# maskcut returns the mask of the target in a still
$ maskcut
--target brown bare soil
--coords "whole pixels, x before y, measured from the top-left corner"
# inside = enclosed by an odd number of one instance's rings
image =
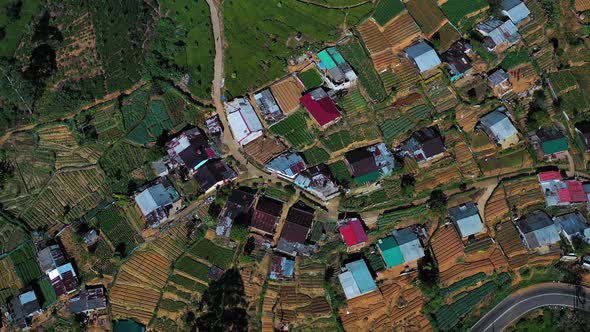
[[[438,264],[441,271],[445,270],[456,264],[458,260],[464,257],[464,247],[459,235],[455,228],[451,223],[440,227],[432,238],[431,241],[431,245]]]
[[[272,85],[270,88],[273,95],[284,114],[288,114],[294,111],[298,108],[300,104],[299,99],[304,91],[304,87],[297,80],[297,79],[291,76],[292,77],[287,78]]]
[[[498,186],[494,191],[488,200],[485,206],[485,221],[488,227],[492,227],[496,222],[501,220],[508,216],[510,212],[510,210],[506,200],[506,194],[502,186]]]
[[[480,170],[467,144],[461,141],[455,145],[454,149],[455,157],[456,161],[462,175],[467,178],[472,177],[476,177],[480,175]]]
[[[261,136],[243,147],[244,154],[246,154],[256,162],[259,164],[263,165],[267,163],[279,155],[287,151],[286,147],[280,140],[276,140],[273,138],[265,136]]]

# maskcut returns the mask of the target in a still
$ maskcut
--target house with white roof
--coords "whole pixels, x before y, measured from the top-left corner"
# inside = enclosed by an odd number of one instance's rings
[[[483,116],[480,120],[481,127],[488,135],[491,139],[503,148],[506,148],[516,144],[519,142],[518,132],[512,123],[510,119],[502,110],[506,109],[502,107]]]
[[[345,296],[347,300],[351,299],[370,292],[374,291],[377,287],[372,277],[364,260],[362,259],[345,264],[345,268],[343,268],[343,272],[338,275],[339,280],[344,291]]]
[[[263,126],[254,109],[248,100],[242,97],[233,100],[225,104],[225,108],[228,120],[229,126],[235,140],[242,146],[261,136],[262,134]]]
[[[571,245],[573,237],[578,237],[582,238],[585,242],[590,243],[590,225],[588,225],[586,218],[579,212],[575,212],[553,217],[554,223],[560,227],[561,233],[568,241]]]
[[[411,46],[405,49],[405,52],[418,68],[418,69],[421,74],[425,72],[435,68],[441,64],[440,58],[434,49],[428,44],[424,41],[422,41],[417,44]]]
[[[501,4],[502,14],[508,17],[514,24],[518,24],[522,22],[524,23],[528,17],[529,19],[530,11],[526,5],[522,1],[518,0],[503,0]]]
[[[471,239],[475,239],[478,235],[485,234],[485,229],[480,216],[477,206],[473,202],[469,202],[447,209],[451,219],[461,235],[464,242]]]

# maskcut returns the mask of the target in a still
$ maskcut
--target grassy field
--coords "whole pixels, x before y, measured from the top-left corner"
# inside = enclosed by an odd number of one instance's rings
[[[208,280],[209,267],[208,266],[193,259],[188,256],[184,256],[178,260],[175,264],[175,269],[179,271],[183,272],[196,278],[203,281],[207,282]]]
[[[527,157],[528,151],[526,150],[521,150],[499,157],[491,158],[486,161],[480,161],[480,166],[483,172],[492,171],[496,169],[516,167],[519,167]]]
[[[331,9],[294,0],[270,0],[257,2],[229,0],[223,2],[225,35],[228,46],[225,59],[226,88],[231,95],[238,96],[249,90],[253,90],[262,85],[283,75],[287,60],[292,55],[297,55],[308,49],[320,49],[325,42],[334,41],[338,39],[342,31],[342,25],[345,21],[348,27],[356,25],[360,20],[369,15],[373,8],[373,4],[369,2],[363,5],[348,9]],[[299,31],[302,37],[300,41],[294,40]]]
[[[444,21],[445,17],[440,8],[438,7],[436,2],[431,0],[409,0],[405,5],[412,16],[420,27],[423,32],[428,35],[434,32],[439,25]]]
[[[219,267],[223,269],[227,269],[230,265],[233,259],[233,250],[223,247],[217,245],[209,240],[204,239],[194,244],[189,250],[189,253],[194,256],[199,257],[206,260],[212,264]]]
[[[400,0],[380,0],[372,16],[379,25],[384,26],[388,22],[394,17],[400,13],[405,9],[404,5],[402,4]]]
[[[132,180],[130,172],[146,163],[151,153],[149,149],[132,145],[125,142],[119,142],[105,152],[99,161],[101,166],[111,183],[111,188],[114,193],[126,193],[128,189],[128,184]]]
[[[152,100],[142,121],[126,136],[129,140],[142,145],[151,143],[156,141],[159,136],[165,131],[172,129],[173,126],[166,110],[164,102],[160,100]]]
[[[333,152],[343,149],[352,144],[353,140],[351,133],[347,130],[342,130],[338,132],[324,138],[320,139],[320,140],[324,147],[330,151]]]
[[[40,14],[41,6],[41,1],[33,0],[23,1],[19,3],[23,6],[19,8],[16,1],[2,0],[0,3],[0,30],[4,31],[4,36],[1,41],[0,46],[0,56],[12,56],[18,45],[23,34],[26,30],[26,27],[36,15]]]
[[[323,80],[319,73],[315,69],[311,69],[300,73],[298,77],[304,85],[306,90],[308,90],[321,86],[323,82]]]
[[[319,164],[324,163],[329,159],[329,155],[325,150],[320,147],[314,147],[310,149],[303,152],[305,160],[306,160],[308,166],[314,166]]]
[[[288,141],[290,145],[296,148],[301,148],[313,143],[313,138],[311,134],[311,130],[307,124],[308,115],[303,111],[297,111],[269,128],[269,132],[274,135],[281,135]]]
[[[36,253],[33,244],[28,241],[21,246],[10,254],[9,256],[13,264],[17,274],[21,281],[23,285],[27,285],[33,281],[41,276],[41,272],[37,264],[36,259]]]
[[[489,6],[488,2],[485,0],[472,0],[468,1],[458,0],[449,0],[441,6],[441,8],[446,17],[455,25],[458,25],[460,21],[466,17],[466,15],[477,12]]]
[[[349,184],[352,180],[352,177],[348,168],[344,161],[338,161],[334,163],[329,165],[329,168],[334,177],[340,184],[345,185]]]
[[[361,84],[371,99],[378,101],[384,100],[387,96],[387,94],[370,58],[365,52],[363,47],[358,40],[354,39],[345,44],[339,46],[339,50],[344,57],[353,68]]]
[[[528,54],[528,50],[524,48],[515,51],[507,52],[505,57],[500,64],[500,67],[505,68],[503,69],[509,70],[518,66],[525,63],[531,62],[531,59]]]

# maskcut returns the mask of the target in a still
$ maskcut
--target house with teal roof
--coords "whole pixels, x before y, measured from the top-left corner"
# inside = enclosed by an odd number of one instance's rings
[[[351,299],[375,290],[377,287],[369,270],[364,260],[360,258],[360,260],[345,264],[345,269],[338,277],[347,299]]]
[[[377,241],[377,247],[383,258],[386,268],[390,268],[414,262],[423,257],[424,257],[424,251],[421,243],[413,227],[406,228],[393,231],[391,235]]]
[[[348,88],[354,84],[357,78],[356,74],[352,68],[335,47],[329,47],[317,53],[319,60],[318,66],[320,70],[324,75],[325,79],[324,80],[328,87],[333,90],[339,90]]]
[[[558,129],[556,128],[541,128],[536,133],[539,140],[540,146],[544,159],[558,159],[564,156],[569,148],[567,139],[563,133]]]

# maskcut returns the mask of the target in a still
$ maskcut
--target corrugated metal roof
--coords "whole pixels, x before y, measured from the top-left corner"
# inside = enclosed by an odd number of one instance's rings
[[[542,149],[544,154],[547,155],[553,154],[565,151],[569,150],[568,149],[568,142],[566,138],[564,137],[560,137],[562,138],[558,138],[543,142],[541,144]]]
[[[480,122],[490,130],[498,141],[500,143],[510,138],[518,133],[516,129],[513,125],[508,117],[504,114],[497,110],[496,110],[481,118]]]
[[[494,87],[509,79],[509,77],[507,73],[502,69],[498,69],[488,77],[488,78]]]
[[[522,1],[516,0],[503,0],[502,5],[503,13],[510,18],[511,21],[517,24],[526,18],[530,15],[530,11],[526,5]]]
[[[229,125],[235,139],[241,144],[246,144],[261,135],[263,127],[250,102],[243,98],[237,98],[227,104],[226,108]]]
[[[20,295],[19,296],[19,300],[21,303],[23,305],[30,302],[35,301],[37,300],[36,296],[33,290],[29,291]]]
[[[480,217],[478,213],[477,215],[473,215],[456,221],[458,227],[462,237],[466,237],[483,232],[484,228]]]
[[[323,66],[328,70],[330,70],[337,66],[337,64],[336,63],[328,53],[327,50],[322,50],[317,54]]]
[[[398,244],[395,240],[393,236],[389,236],[382,239],[378,239],[377,246],[381,252],[387,268],[393,267],[404,263],[404,259],[401,251]]]
[[[135,195],[135,200],[141,211],[143,215],[147,215],[149,214],[158,208],[158,206],[156,202],[150,193],[150,191],[146,189],[136,196]]]
[[[559,225],[564,232],[568,235],[572,235],[578,233],[583,234],[584,230],[589,227],[586,220],[579,212],[574,212],[576,213],[571,213],[560,216],[554,218],[555,223]]]
[[[422,42],[407,48],[405,51],[411,59],[415,62],[419,69],[420,73],[422,73],[438,66],[441,62],[435,50],[431,47],[426,42],[422,41]]]
[[[562,180],[562,177],[559,171],[545,171],[547,172],[542,172],[538,174],[540,182],[554,181],[558,180]]]
[[[361,294],[369,292],[376,289],[376,285],[372,277],[364,260],[360,260],[356,261],[346,264],[346,268],[351,272]]]
[[[505,42],[509,42],[510,43],[517,40],[520,36],[518,33],[518,29],[510,19],[495,29],[489,32],[489,36],[495,44],[495,45],[499,45]]]
[[[352,274],[349,270],[338,275],[339,280],[344,291],[345,295],[346,298],[349,299],[353,298],[357,296],[361,295],[361,291],[356,283]]]
[[[299,154],[295,153],[281,155],[270,161],[266,166],[269,170],[277,172],[282,174],[290,178],[294,177],[300,172],[304,170],[306,166],[304,160]]]

